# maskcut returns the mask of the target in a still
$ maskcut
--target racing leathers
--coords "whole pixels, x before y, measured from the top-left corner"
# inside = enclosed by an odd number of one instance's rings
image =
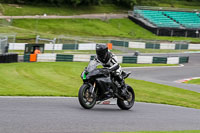
[[[126,91],[126,86],[124,80],[122,76],[122,72],[123,72],[121,69],[121,67],[118,62],[117,59],[117,57],[109,51],[108,52],[110,58],[109,59],[106,63],[104,63],[97,59],[99,58],[95,57],[94,61],[96,61],[96,62],[101,64],[102,66],[108,68],[111,72],[112,70],[113,74],[112,76],[114,76],[114,78],[117,82],[114,83],[116,84],[118,88],[121,88],[122,94],[122,96],[125,95]]]

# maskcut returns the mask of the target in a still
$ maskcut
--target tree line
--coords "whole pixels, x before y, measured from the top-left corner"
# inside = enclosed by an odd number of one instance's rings
[[[85,5],[87,6],[92,5],[99,5],[107,3],[110,3],[122,6],[129,7],[133,7],[135,5],[151,5],[153,6],[158,4],[156,3],[162,2],[166,3],[166,0],[0,0],[0,2],[4,3],[17,4],[44,4],[60,6],[61,5],[71,5],[75,7]],[[197,0],[183,0],[181,1],[186,1],[190,2],[195,1],[199,1]],[[174,0],[168,0],[168,2],[172,2]]]

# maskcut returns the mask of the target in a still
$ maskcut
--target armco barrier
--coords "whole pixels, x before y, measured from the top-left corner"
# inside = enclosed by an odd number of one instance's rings
[[[179,57],[168,57],[167,60],[167,64],[179,64]]]
[[[121,41],[110,40],[112,41],[110,42],[114,45],[112,46],[120,46],[129,47],[129,42]]]
[[[189,49],[195,49],[196,50],[200,49],[200,44],[189,44],[188,50]]]
[[[177,44],[171,43],[160,43],[160,49],[170,49],[174,50],[175,49],[175,45]]]
[[[160,49],[160,44],[158,44],[146,43],[146,47],[144,48],[149,49]]]
[[[96,50],[96,43],[81,43],[83,44],[79,44],[78,50]]]
[[[183,50],[192,49],[197,50],[199,49],[200,51],[200,44],[184,44],[166,43],[160,43],[144,42],[136,42],[118,41],[113,40],[109,42],[111,42],[113,46],[117,46],[133,48],[137,48],[146,49],[144,48],[153,49],[162,49]],[[45,50],[95,50],[96,46],[96,43],[83,43],[81,44],[54,44],[56,45],[50,44],[45,44]],[[10,43],[9,46],[9,50],[24,50],[25,48],[25,43]]]
[[[136,42],[138,41],[134,42],[122,41],[111,40],[110,42],[115,46],[127,47],[132,48],[150,49],[165,49],[180,50],[195,49],[199,49],[200,51],[200,44],[178,44],[167,42],[162,43],[154,42],[156,43],[152,42]]]
[[[77,62],[75,61],[85,62],[89,62],[91,57],[89,56],[91,55],[81,55],[75,54],[77,55],[74,55],[73,61],[74,61]]]
[[[48,50],[62,50],[63,48],[63,44],[45,44],[45,48],[43,49]]]
[[[63,44],[63,46],[62,50],[77,50],[79,45],[77,44]]]
[[[153,56],[137,56],[137,63],[140,64],[151,64],[153,60]]]
[[[117,59],[118,63],[122,63],[123,61],[123,56],[117,56]]]
[[[145,49],[146,45],[144,42],[129,42],[129,48],[140,48]]]
[[[167,57],[153,57],[153,63],[160,63],[167,64]]]
[[[37,54],[37,62],[55,62],[56,60],[56,55],[58,54]]]
[[[137,63],[137,57],[136,56],[134,57],[127,56],[123,56],[123,60],[122,63]]]
[[[56,57],[56,61],[65,62],[72,62],[73,60],[73,55],[67,55],[57,54]]]
[[[24,50],[25,48],[25,44],[28,44],[26,43],[9,43],[9,50]]]
[[[179,64],[184,63],[188,63],[189,61],[189,57],[179,57]]]
[[[144,56],[117,56],[118,62],[119,63],[127,63],[144,64],[150,64],[154,63],[165,64],[175,64],[184,63],[188,63],[189,59],[189,57],[162,57]],[[54,54],[38,54],[37,57],[37,61],[40,62],[56,62],[54,61],[63,62],[71,62],[75,61],[80,62],[89,62],[89,61],[94,59],[96,57],[93,55],[72,55]],[[24,55],[24,60],[25,62],[29,62],[30,58],[30,56],[31,55],[28,54]]]
[[[188,48],[188,44],[176,44],[175,48],[176,50],[180,49],[183,50],[181,49],[187,50]]]

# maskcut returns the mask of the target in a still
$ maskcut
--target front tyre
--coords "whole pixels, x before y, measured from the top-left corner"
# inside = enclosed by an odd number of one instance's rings
[[[90,94],[89,91],[90,86],[86,84],[84,84],[80,87],[78,97],[79,98],[79,102],[83,108],[88,109],[89,109],[93,108],[96,103],[96,99],[94,95]]]
[[[127,100],[123,100],[119,98],[117,100],[117,104],[119,107],[120,108],[123,110],[128,110],[134,105],[135,99],[135,94],[133,88],[131,86],[127,85],[127,91],[129,95],[129,98]]]

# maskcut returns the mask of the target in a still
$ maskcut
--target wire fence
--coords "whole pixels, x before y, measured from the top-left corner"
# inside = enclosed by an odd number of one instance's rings
[[[109,37],[87,37],[73,36],[69,36],[61,35],[57,37],[57,39],[56,43],[61,43],[63,44],[72,43],[76,44],[81,43],[110,43],[112,40],[126,42],[144,42],[144,43],[148,42],[157,44],[160,43],[175,43],[184,44],[188,44],[191,42],[188,40],[173,41],[159,40],[152,40],[136,39],[125,38]],[[125,42],[124,45],[125,47]]]
[[[4,36],[3,38],[1,35],[0,40],[0,54],[5,54],[7,52],[8,48],[8,37]]]

